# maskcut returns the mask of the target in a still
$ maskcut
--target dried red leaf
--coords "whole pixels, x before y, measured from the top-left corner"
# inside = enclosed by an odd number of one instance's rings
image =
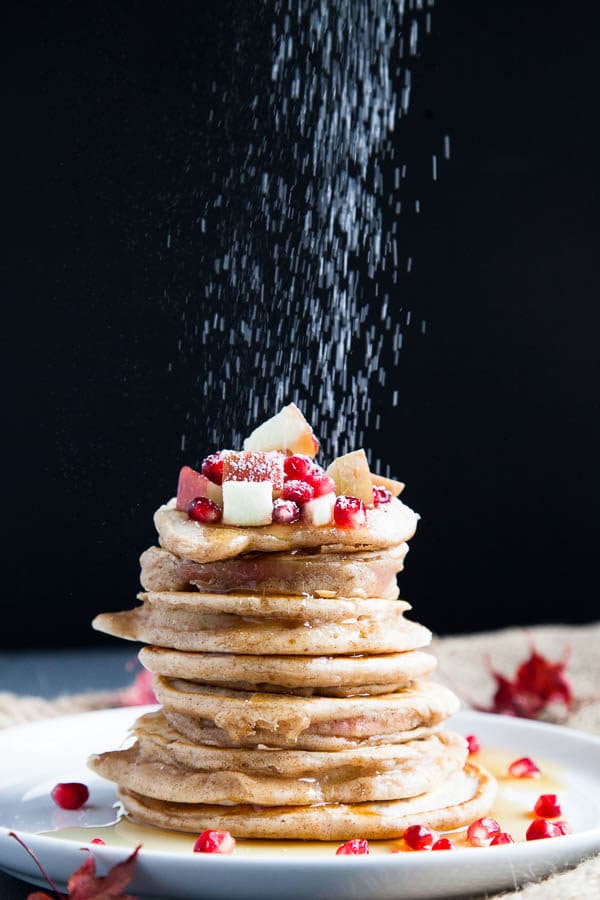
[[[113,867],[105,876],[99,877],[95,876],[95,863],[91,852],[87,849],[88,857],[78,870],[71,875],[68,884],[68,899],[61,893],[34,853],[22,839],[15,832],[9,832],[9,836],[14,838],[26,851],[31,857],[57,897],[61,900],[136,900],[134,896],[121,893],[131,880],[136,861],[141,845],[139,845],[127,859]],[[37,891],[27,896],[27,900],[54,900],[47,893]]]
[[[155,704],[158,702],[153,690],[153,674],[145,669],[138,673],[133,682],[129,687],[121,691],[119,695],[122,706],[131,706]]]
[[[90,851],[86,860],[82,865],[70,878],[68,884],[69,900],[123,900],[136,900],[130,895],[126,895],[122,893],[124,889],[132,879],[137,857],[141,846],[138,846],[128,858],[115,866],[103,877],[96,876],[94,859]]]
[[[553,702],[563,703],[568,709],[572,709],[573,699],[571,683],[566,671],[570,651],[566,647],[562,661],[552,662],[538,652],[532,642],[530,657],[518,666],[513,681],[507,678],[494,670],[488,658],[488,666],[496,682],[496,687],[491,707],[476,707],[482,711],[528,718],[534,718],[545,709],[547,705]]]

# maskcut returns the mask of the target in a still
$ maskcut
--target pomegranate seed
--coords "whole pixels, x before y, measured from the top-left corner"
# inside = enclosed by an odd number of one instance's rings
[[[490,842],[490,846],[495,846],[505,844],[515,843],[511,835],[505,832],[500,832],[494,836]]]
[[[553,823],[560,831],[561,835],[572,834],[573,831],[568,821],[564,820],[560,820]]]
[[[281,524],[291,524],[297,522],[300,517],[300,509],[296,502],[286,499],[277,499],[273,505],[272,518],[274,522]]]
[[[86,785],[82,783],[58,783],[53,789],[51,793],[52,798],[57,805],[63,809],[74,810],[79,809],[86,803],[89,798],[89,791]]]
[[[91,844],[98,845],[105,845],[105,841],[103,839],[99,838],[93,838],[90,842]]]
[[[473,846],[483,847],[489,845],[494,836],[501,832],[498,822],[492,818],[488,817],[484,817],[473,822],[469,827],[467,831],[467,836],[469,843]]]
[[[559,816],[562,814],[561,806],[558,803],[556,794],[541,794],[537,800],[534,807],[534,812],[539,816],[545,818],[551,818]]]
[[[429,829],[424,826],[418,825],[408,826],[404,833],[403,837],[406,844],[413,850],[423,850],[431,848],[436,839],[436,835]]]
[[[198,836],[192,851],[202,853],[231,854],[235,848],[236,842],[229,831],[206,830]]]
[[[367,839],[354,839],[345,842],[337,848],[336,855],[362,855],[369,854],[369,845]]]
[[[201,469],[202,474],[214,483],[220,485],[222,484],[224,460],[222,451],[210,455],[203,461]]]
[[[311,473],[316,466],[312,459],[305,455],[297,454],[285,458],[283,464],[286,478],[292,480],[300,480],[305,481],[307,476]]]
[[[539,767],[529,758],[525,757],[516,760],[509,765],[508,772],[512,777],[523,778],[539,778],[541,774]]]
[[[528,841],[561,836],[562,832],[556,825],[542,818],[533,820],[526,833],[526,838]]]
[[[380,486],[373,486],[373,505],[376,507],[390,502],[392,498],[392,494],[387,488]]]
[[[314,497],[319,497],[329,493],[335,492],[336,487],[334,479],[330,476],[324,473],[311,476],[310,483],[314,491]]]
[[[481,748],[481,743],[479,738],[476,735],[472,734],[466,737],[468,747],[468,751],[470,755],[475,754],[479,752]]]
[[[314,498],[314,488],[309,484],[303,481],[297,480],[289,480],[283,485],[282,499],[292,501],[299,507]]]
[[[188,507],[188,517],[193,520],[204,523],[216,523],[220,521],[222,517],[222,509],[213,501],[205,497],[198,497],[191,501]]]
[[[341,496],[336,499],[334,507],[334,520],[336,524],[341,527],[357,528],[364,527],[367,521],[366,514],[366,510],[363,502],[357,498],[346,496]]]
[[[442,837],[435,841],[431,847],[431,851],[446,850],[451,850],[455,849],[455,845],[450,839]]]

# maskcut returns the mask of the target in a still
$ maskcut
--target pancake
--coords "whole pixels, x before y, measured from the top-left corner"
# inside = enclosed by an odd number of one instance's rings
[[[386,734],[357,737],[348,737],[305,732],[298,737],[296,741],[286,746],[290,748],[324,752],[375,747],[386,744],[399,744],[429,736],[440,731],[440,724],[428,727],[424,726],[402,731],[398,731]],[[239,740],[232,740],[226,731],[217,727],[211,721],[198,719],[165,709],[165,717],[171,726],[182,735],[194,742],[217,747],[269,748],[275,749],[272,733],[264,733],[259,729]],[[281,748],[281,738],[278,744]]]
[[[324,592],[347,597],[375,597],[394,599],[398,596],[397,573],[402,570],[408,546],[404,543],[384,551],[369,553],[335,553],[321,552],[321,548],[299,551],[272,553],[249,553],[236,558],[204,563],[180,558],[162,548],[151,547],[141,555],[141,584],[148,591],[188,591],[194,588],[204,592],[248,591],[279,594],[317,594]]]
[[[400,838],[409,825],[420,824],[438,831],[446,831],[463,827],[488,812],[495,798],[496,782],[485,770],[468,762],[464,769],[456,773],[434,790],[409,799],[351,804],[337,803],[295,807],[262,807],[258,805],[237,805],[231,806],[170,802],[149,798],[124,788],[119,789],[119,796],[129,816],[135,821],[165,829],[196,834],[206,829],[228,830],[238,838],[294,839],[342,841],[355,838],[378,839]]]
[[[169,725],[162,709],[139,717],[134,724],[133,733],[137,739],[143,757],[177,767],[210,771],[238,771],[293,778],[302,778],[335,774],[378,774],[390,771],[412,760],[423,760],[430,753],[438,753],[442,747],[448,747],[451,753],[458,751],[461,761],[459,768],[463,767],[466,760],[467,747],[464,738],[452,733],[434,732],[402,744],[391,744],[332,752],[309,752],[302,750],[223,748],[202,745],[188,740]]]
[[[155,676],[154,689],[159,702],[164,705],[169,723],[174,725],[168,713],[177,713],[198,720],[203,724],[224,731],[232,745],[248,746],[258,739],[261,744],[283,748],[301,746],[297,741],[306,734],[356,739],[386,736],[420,727],[432,727],[457,711],[460,703],[455,695],[442,685],[430,682],[419,682],[410,690],[365,697],[342,698],[320,697],[301,697],[277,694],[240,692]],[[392,742],[384,739],[378,743]]]
[[[130,611],[100,614],[92,623],[95,629],[120,637],[184,651],[306,655],[401,652],[426,646],[431,640],[431,633],[422,626],[404,619],[403,614],[409,606],[401,601],[318,598],[170,592],[142,594],[143,606]]]
[[[356,552],[374,551],[389,548],[405,542],[414,535],[418,519],[417,514],[398,499],[393,498],[389,503],[367,510],[367,525],[363,528],[341,528],[334,525],[315,527],[301,522],[291,525],[274,525],[243,527],[218,524],[203,524],[189,519],[187,513],[175,510],[175,499],[157,510],[154,519],[162,547],[179,557],[203,563],[235,557],[247,552],[287,552],[298,549],[328,546],[331,551]]]
[[[339,623],[354,620],[392,620],[411,608],[405,601],[374,598],[363,599],[339,597],[290,596],[280,594],[173,592],[162,591],[141,593],[137,597],[154,610],[163,612],[172,622],[175,615],[180,615],[195,626],[195,617],[208,616],[212,619],[221,615],[262,620],[317,624],[327,622]]]
[[[297,757],[304,757],[304,769],[298,776],[252,770],[253,761],[257,769],[259,757],[280,756],[280,767],[285,767],[285,752],[252,750],[237,751],[198,747],[176,738],[172,740],[142,733],[140,739],[130,748],[92,756],[87,763],[93,771],[126,789],[147,797],[173,802],[227,805],[249,803],[265,806],[294,805],[303,806],[315,803],[382,801],[413,797],[431,790],[463,768],[467,755],[466,742],[458,735],[442,734],[400,745],[395,759],[381,759],[383,772],[367,759],[364,771],[358,763],[356,750],[352,766],[346,768],[335,753],[329,754],[329,764],[323,760],[321,772],[310,767],[310,755],[299,751],[287,751]],[[236,755],[244,757],[247,768],[236,767]]]
[[[143,665],[155,674],[244,691],[291,693],[299,695],[349,696],[390,692],[411,686],[415,681],[428,675],[435,669],[436,661],[430,654],[420,651],[411,651],[381,655],[297,657],[265,655],[257,656],[217,653],[192,653],[147,646],[140,651],[139,658]]]

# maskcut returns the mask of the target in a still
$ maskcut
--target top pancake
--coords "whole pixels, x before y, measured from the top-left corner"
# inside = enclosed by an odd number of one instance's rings
[[[267,526],[251,527],[228,526],[219,524],[203,524],[189,519],[186,513],[175,510],[175,499],[157,510],[154,519],[162,547],[180,557],[202,563],[229,558],[253,551],[275,552],[326,546],[331,550],[368,551],[392,547],[409,540],[415,533],[418,515],[395,497],[389,503],[367,510],[367,526],[359,529],[338,527],[334,525],[315,527],[301,522],[291,525],[272,524]]]

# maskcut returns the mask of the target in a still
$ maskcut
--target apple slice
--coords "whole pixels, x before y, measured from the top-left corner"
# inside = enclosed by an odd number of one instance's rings
[[[380,486],[385,488],[390,491],[391,494],[396,497],[403,491],[405,484],[396,480],[387,478],[373,473],[371,473],[371,479],[373,486]]]
[[[302,506],[301,513],[303,520],[309,525],[318,527],[331,524],[333,520],[333,511],[336,499],[336,495],[333,491],[309,501]]]
[[[206,497],[210,499],[218,505],[222,507],[222,490],[221,486],[213,483],[205,476],[188,466],[184,466],[180,471],[177,491],[176,510],[187,512],[189,504],[192,500],[198,497]]]
[[[363,501],[366,506],[373,507],[373,495],[372,490],[373,486],[372,477],[364,449],[359,449],[338,458],[331,463],[327,470],[327,474],[334,479],[336,486],[336,494],[350,496]]]
[[[249,451],[242,452],[229,451],[225,454],[223,468],[223,483],[228,481],[253,482],[270,481],[273,485],[273,489],[276,494],[280,493],[283,487],[284,475],[283,463],[284,459],[283,453],[275,452]]]
[[[295,404],[291,403],[281,409],[281,411],[256,428],[244,442],[244,450],[263,451],[270,451],[275,450],[297,454],[304,454],[313,458],[319,450],[319,442],[315,437],[311,427]]]
[[[273,484],[270,480],[258,481],[230,481],[223,481],[223,515],[222,520],[223,524],[241,526],[258,526],[271,524],[273,504]]]

